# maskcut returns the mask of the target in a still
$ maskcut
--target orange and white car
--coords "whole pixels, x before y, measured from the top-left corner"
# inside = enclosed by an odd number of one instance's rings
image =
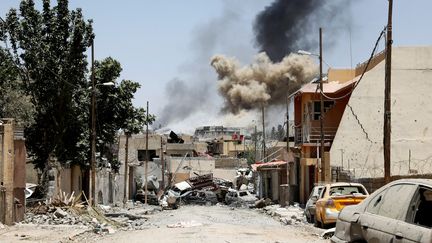
[[[321,192],[320,196],[316,204],[315,221],[315,225],[319,227],[325,227],[329,224],[335,223],[342,208],[349,205],[354,205],[359,203],[369,195],[366,189],[362,184],[356,183],[348,183],[340,182],[338,183],[326,184],[324,188]]]

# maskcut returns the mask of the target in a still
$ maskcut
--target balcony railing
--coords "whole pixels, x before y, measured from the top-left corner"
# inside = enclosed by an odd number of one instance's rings
[[[295,128],[295,143],[296,145],[306,143],[320,143],[321,141],[321,136],[320,127],[315,127],[301,126],[303,127],[299,127]],[[333,141],[336,134],[337,128],[338,127],[325,127],[323,128],[324,138],[324,142],[331,142]]]

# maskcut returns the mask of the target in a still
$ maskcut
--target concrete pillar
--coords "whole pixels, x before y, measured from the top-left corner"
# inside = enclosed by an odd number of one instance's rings
[[[16,139],[15,137],[14,146],[14,197],[20,202],[15,204],[15,210],[14,215],[15,213],[14,221],[19,222],[24,219],[25,207],[25,193],[24,193],[26,185],[26,154],[25,143],[24,139]]]
[[[324,155],[325,158],[324,171],[325,178],[324,179],[325,182],[331,182],[332,180],[331,172],[330,159],[330,154],[329,152],[325,152]]]
[[[2,183],[5,188],[5,214],[4,224],[8,225],[12,225],[14,221],[14,186],[14,124],[13,120],[3,124],[3,150],[2,148],[3,156],[2,154],[3,162],[3,179]]]
[[[306,177],[306,166],[305,159],[301,159],[300,164],[300,179],[299,177],[300,185],[300,203],[303,204],[305,203],[305,195],[304,197],[305,191],[305,186],[307,178]]]
[[[271,184],[272,196],[272,200],[279,200],[279,189],[280,191],[279,184],[280,186],[279,179],[279,171],[273,171],[269,174],[271,175]]]

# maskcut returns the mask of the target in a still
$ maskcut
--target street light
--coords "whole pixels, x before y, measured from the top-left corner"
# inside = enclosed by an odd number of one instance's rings
[[[96,168],[96,155],[95,157],[96,149],[96,118],[95,114],[96,100],[96,87],[101,85],[102,86],[113,86],[116,84],[112,81],[98,84],[95,84],[94,75],[93,64],[92,67],[92,85],[91,90],[92,88],[91,105],[91,196],[90,204],[95,205],[95,190]],[[92,46],[92,54],[93,52],[93,44]]]
[[[98,85],[107,86],[112,86],[116,84],[111,81],[106,83],[96,84],[95,78],[94,67],[94,41],[92,38],[91,47],[91,78],[92,84],[91,89],[92,87],[91,106],[91,187],[90,198],[91,196],[90,202],[91,206],[96,204],[95,198],[96,192],[95,194],[96,166],[96,155],[95,157],[96,149],[96,119],[95,115],[96,99],[96,88]]]
[[[314,56],[319,58],[320,56],[319,54],[313,53],[303,50],[299,50],[298,49],[297,54],[302,55],[310,56]],[[323,59],[322,62],[328,66],[328,68],[331,68],[331,65],[329,64]]]

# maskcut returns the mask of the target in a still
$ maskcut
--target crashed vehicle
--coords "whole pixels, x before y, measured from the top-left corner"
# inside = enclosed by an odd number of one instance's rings
[[[311,223],[314,222],[315,218],[315,213],[316,209],[315,205],[319,197],[324,186],[320,185],[322,186],[316,186],[313,188],[308,200],[305,206],[304,214],[305,214],[307,221],[307,222]]]
[[[213,205],[219,202],[215,193],[211,191],[198,190],[194,190],[183,193],[180,197],[181,202],[187,204],[209,205]]]
[[[228,205],[245,206],[252,207],[255,205],[255,201],[257,201],[257,197],[251,194],[249,191],[245,190],[240,191],[232,189],[229,189],[229,190],[225,197],[225,203]]]
[[[359,203],[362,201],[369,195],[366,189],[362,184],[356,183],[351,183],[337,182],[339,183],[326,184],[322,190],[319,200],[316,203],[316,210],[314,220],[315,226],[323,228],[327,227],[328,225],[336,223],[340,210],[349,205],[354,205]]]
[[[345,207],[339,215],[336,225],[335,233],[330,242],[425,242],[432,243],[432,180],[428,179],[402,179],[390,183],[382,187],[373,193],[366,199],[358,205]]]
[[[155,192],[156,191],[150,190],[152,191],[148,191],[147,196],[147,203],[151,205],[158,205],[158,201],[157,196]],[[135,196],[135,200],[139,201],[143,203],[145,202],[145,190],[141,189],[139,189],[136,194]]]

